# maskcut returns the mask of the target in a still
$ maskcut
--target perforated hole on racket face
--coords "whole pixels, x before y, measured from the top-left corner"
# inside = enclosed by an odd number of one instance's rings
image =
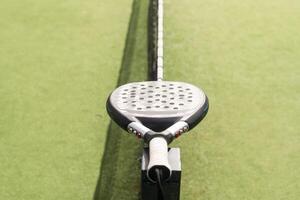
[[[190,84],[180,82],[160,81],[151,81],[147,82],[141,82],[131,83],[121,86],[115,90],[112,94],[110,98],[111,103],[114,107],[122,112],[127,113],[139,117],[148,117],[159,116],[163,117],[170,116],[170,117],[183,116],[184,114],[196,111],[205,103],[205,95],[202,90]]]

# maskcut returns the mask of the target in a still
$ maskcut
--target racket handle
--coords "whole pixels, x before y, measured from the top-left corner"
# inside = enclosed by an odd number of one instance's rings
[[[168,160],[168,145],[166,140],[162,137],[154,137],[149,143],[149,163],[147,169],[147,175],[150,180],[154,182],[156,182],[157,181],[156,174],[155,170],[157,169],[161,170],[162,174],[162,179],[163,181],[169,179],[172,171]]]

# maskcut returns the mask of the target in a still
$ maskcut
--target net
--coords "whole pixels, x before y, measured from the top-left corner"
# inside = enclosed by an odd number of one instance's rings
[[[157,41],[158,31],[157,33],[158,27],[158,0],[149,0],[148,22],[148,56],[149,72],[150,80],[157,80],[157,64],[156,60],[157,56]]]
[[[149,70],[150,80],[162,80],[163,76],[163,1],[161,0],[150,0],[149,2],[148,27],[148,56]]]

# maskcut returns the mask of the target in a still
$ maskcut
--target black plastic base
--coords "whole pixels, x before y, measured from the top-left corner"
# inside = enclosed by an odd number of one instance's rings
[[[181,171],[180,152],[179,148],[170,148],[169,151],[169,162],[172,169],[172,174],[170,179],[163,183],[163,187],[165,192],[165,199],[163,200],[179,200],[180,198],[180,193]],[[147,176],[147,167],[149,159],[149,149],[145,147],[143,154],[142,160],[141,179],[141,200],[161,200],[159,199],[158,198],[158,188],[157,184],[150,181]]]

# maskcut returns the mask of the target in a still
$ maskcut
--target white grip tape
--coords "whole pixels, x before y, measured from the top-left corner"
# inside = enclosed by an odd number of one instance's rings
[[[154,167],[160,167],[162,166],[168,169],[169,171],[169,175],[171,175],[171,168],[168,159],[168,145],[166,140],[162,137],[154,137],[149,143],[149,162],[147,170],[148,172]],[[149,178],[149,173],[148,176]]]

